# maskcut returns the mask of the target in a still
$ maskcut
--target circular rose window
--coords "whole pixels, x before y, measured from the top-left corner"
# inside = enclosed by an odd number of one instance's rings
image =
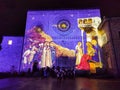
[[[57,27],[59,30],[64,32],[69,30],[70,26],[70,22],[67,20],[61,20],[57,23]]]

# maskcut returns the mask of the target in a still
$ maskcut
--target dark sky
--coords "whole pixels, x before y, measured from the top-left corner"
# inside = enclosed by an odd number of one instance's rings
[[[103,19],[103,16],[108,17],[119,17],[120,15],[120,0],[0,0],[0,35],[18,36],[22,36],[24,35],[26,19],[26,15],[28,10],[40,10],[59,9],[84,9],[99,8],[101,11],[101,16]]]

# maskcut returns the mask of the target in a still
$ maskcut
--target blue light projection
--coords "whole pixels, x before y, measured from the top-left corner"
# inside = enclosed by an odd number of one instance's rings
[[[35,11],[28,11],[27,15],[26,28],[25,34],[24,45],[22,60],[22,69],[25,70],[29,68],[32,68],[33,63],[36,59],[39,63],[39,66],[40,68],[48,66],[49,67],[55,66],[68,67],[74,67],[74,66],[79,64],[80,62],[80,58],[82,58],[82,56],[87,57],[88,49],[87,47],[88,43],[86,42],[93,40],[95,36],[90,36],[89,33],[93,30],[85,29],[86,22],[87,24],[87,28],[90,26],[93,28],[92,25],[97,21],[94,21],[98,19],[94,19],[94,17],[96,17],[100,18],[100,13],[99,9],[89,9],[87,10],[63,10]],[[77,54],[81,55],[79,58],[79,63],[76,63]],[[78,52],[79,48],[81,51]],[[82,19],[82,24],[80,22]],[[98,60],[98,55],[95,59],[97,58]],[[91,58],[93,57],[89,57],[89,59]],[[81,24],[82,25],[82,29],[81,26]],[[82,30],[83,27],[84,30]],[[96,32],[96,31],[92,31],[94,32]],[[93,50],[94,52],[96,51],[94,50]],[[92,22],[90,21],[93,20]],[[79,26],[80,24],[80,28]],[[54,56],[54,60],[53,58]]]
[[[1,44],[2,48],[0,52],[0,72],[10,72],[10,71],[12,67],[13,66],[14,66],[16,71],[19,72],[20,65],[21,61],[22,52],[23,42],[23,37],[11,36],[3,36],[3,39]]]

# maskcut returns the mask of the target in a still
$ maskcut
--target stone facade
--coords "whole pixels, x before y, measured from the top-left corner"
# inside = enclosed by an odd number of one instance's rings
[[[120,59],[119,61],[120,57],[120,17],[118,17],[114,18],[104,19],[102,23],[101,22],[101,26],[100,29],[104,30],[106,32],[107,36],[108,42],[107,44],[103,46],[103,54],[105,65],[108,71],[108,73],[110,73],[116,76],[120,76]]]
[[[0,72],[10,72],[12,68],[13,66],[14,68],[17,72],[19,72],[22,55],[23,41],[23,37],[19,36],[3,36],[3,39],[1,44],[2,48],[0,51]]]

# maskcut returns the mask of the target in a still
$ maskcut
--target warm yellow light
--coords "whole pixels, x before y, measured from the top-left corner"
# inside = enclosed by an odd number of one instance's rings
[[[104,30],[98,30],[98,43],[100,47],[101,47],[107,43],[108,41],[107,36]]]

